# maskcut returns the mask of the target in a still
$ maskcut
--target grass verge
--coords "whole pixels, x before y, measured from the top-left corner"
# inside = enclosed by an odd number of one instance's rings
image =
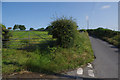
[[[47,74],[58,73],[66,71],[77,68],[77,67],[81,67],[85,65],[89,62],[92,62],[94,59],[93,53],[91,45],[87,32],[82,32],[84,33],[78,33],[77,38],[75,41],[74,46],[71,48],[63,48],[56,46],[54,46],[55,42],[56,41],[48,41],[43,43],[35,44],[28,47],[30,48],[20,49],[5,49],[4,47],[2,57],[3,57],[2,64],[3,64],[2,68],[3,74],[9,74],[14,72],[18,72],[22,70],[26,70],[34,72],[44,73]]]

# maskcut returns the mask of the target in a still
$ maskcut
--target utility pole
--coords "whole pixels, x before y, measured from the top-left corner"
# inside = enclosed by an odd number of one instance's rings
[[[89,18],[90,17],[86,16],[87,25],[87,29],[89,29]]]

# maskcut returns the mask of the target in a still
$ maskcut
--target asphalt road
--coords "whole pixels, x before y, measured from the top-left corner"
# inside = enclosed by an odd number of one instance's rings
[[[97,38],[93,37],[90,36],[90,39],[94,53],[94,54],[96,58],[93,63],[95,77],[100,78],[118,78],[118,48],[114,47],[116,46],[111,45],[104,41]]]

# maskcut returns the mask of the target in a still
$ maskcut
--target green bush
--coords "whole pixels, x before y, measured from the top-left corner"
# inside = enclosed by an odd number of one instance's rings
[[[75,37],[77,34],[77,25],[75,21],[71,18],[69,18],[69,19],[65,17],[60,17],[62,18],[59,18],[52,22],[50,26],[54,27],[53,28],[52,32],[53,38],[57,38],[57,44],[64,48],[72,47],[74,43]]]
[[[4,25],[0,24],[0,25],[2,28],[2,41],[3,47],[7,47],[8,45],[7,44],[9,43],[6,43],[10,40],[9,39],[12,35],[8,29],[6,29],[6,27]]]

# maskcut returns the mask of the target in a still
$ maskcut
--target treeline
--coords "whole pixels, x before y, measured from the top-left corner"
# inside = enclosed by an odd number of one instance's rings
[[[45,28],[39,28],[37,29],[31,28],[28,30],[40,31],[50,31],[54,28],[53,27],[49,25],[50,26],[48,26]]]
[[[31,27],[29,30],[40,31],[48,31],[52,29],[52,27],[50,26],[48,26],[45,28],[42,27],[42,28],[35,29]],[[23,25],[21,25],[15,24],[13,28],[13,30],[26,30],[26,27]],[[12,30],[12,27],[8,27],[8,30]]]
[[[108,29],[100,28],[96,28],[98,29],[89,29],[86,31],[90,34],[88,35],[94,36],[101,39],[106,41],[114,45],[115,45],[115,46],[120,48],[120,31],[115,31]]]

